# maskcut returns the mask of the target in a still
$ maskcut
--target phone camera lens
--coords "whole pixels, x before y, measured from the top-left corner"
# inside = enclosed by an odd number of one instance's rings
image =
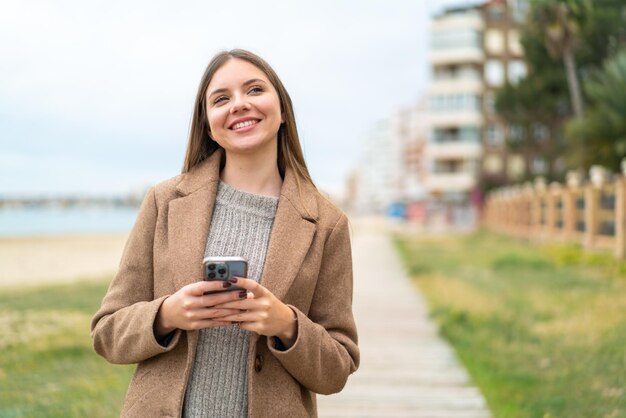
[[[215,264],[209,264],[208,267],[209,270],[215,270],[216,267]]]
[[[216,276],[217,275],[213,272],[210,272],[208,275],[208,276],[210,279],[214,279]]]
[[[219,274],[222,275],[226,273],[226,270],[224,268],[220,268],[218,271]]]

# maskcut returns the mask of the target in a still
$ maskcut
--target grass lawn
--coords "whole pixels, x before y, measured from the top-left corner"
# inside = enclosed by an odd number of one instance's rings
[[[87,417],[94,418],[119,416],[122,401],[134,367],[110,365],[93,351],[89,331],[90,319],[98,308],[108,286],[108,279],[97,282],[87,282],[31,288],[21,290],[0,288],[0,417],[6,418],[23,417]]]
[[[563,417],[567,418],[626,417],[626,276],[623,263],[615,262],[610,254],[586,254],[572,246],[558,245],[540,246],[486,232],[479,232],[468,236],[419,238],[397,235],[395,242],[414,281],[428,300],[432,315],[439,324],[442,335],[450,341],[475,382],[481,389],[495,417]]]

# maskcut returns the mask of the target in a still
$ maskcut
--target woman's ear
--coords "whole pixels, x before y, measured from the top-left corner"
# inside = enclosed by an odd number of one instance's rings
[[[281,124],[285,123],[285,121],[284,112],[281,112]]]

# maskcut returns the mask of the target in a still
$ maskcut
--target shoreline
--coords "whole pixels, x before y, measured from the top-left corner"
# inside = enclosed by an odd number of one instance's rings
[[[75,233],[55,234],[0,236],[0,288],[5,287],[15,288],[24,285],[33,285],[69,282],[81,280],[100,279],[108,275],[113,275],[117,270],[124,246],[130,232],[118,233]]]

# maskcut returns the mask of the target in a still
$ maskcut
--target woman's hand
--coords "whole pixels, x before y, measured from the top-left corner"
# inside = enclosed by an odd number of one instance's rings
[[[232,278],[231,282],[251,292],[245,300],[226,302],[216,306],[215,308],[235,310],[240,312],[221,317],[220,321],[231,321],[240,323],[240,328],[257,333],[261,335],[278,337],[285,347],[291,347],[297,338],[297,318],[295,312],[277,298],[267,289],[254,280],[243,278]]]
[[[230,287],[230,283],[218,281],[200,281],[183,287],[164,300],[157,314],[154,329],[156,338],[163,337],[175,329],[194,330],[215,326],[232,325],[232,321],[224,321],[224,317],[239,313],[240,309],[220,307],[215,306],[231,301],[247,298],[247,290],[238,290],[206,295],[204,293],[210,291],[221,290]]]

